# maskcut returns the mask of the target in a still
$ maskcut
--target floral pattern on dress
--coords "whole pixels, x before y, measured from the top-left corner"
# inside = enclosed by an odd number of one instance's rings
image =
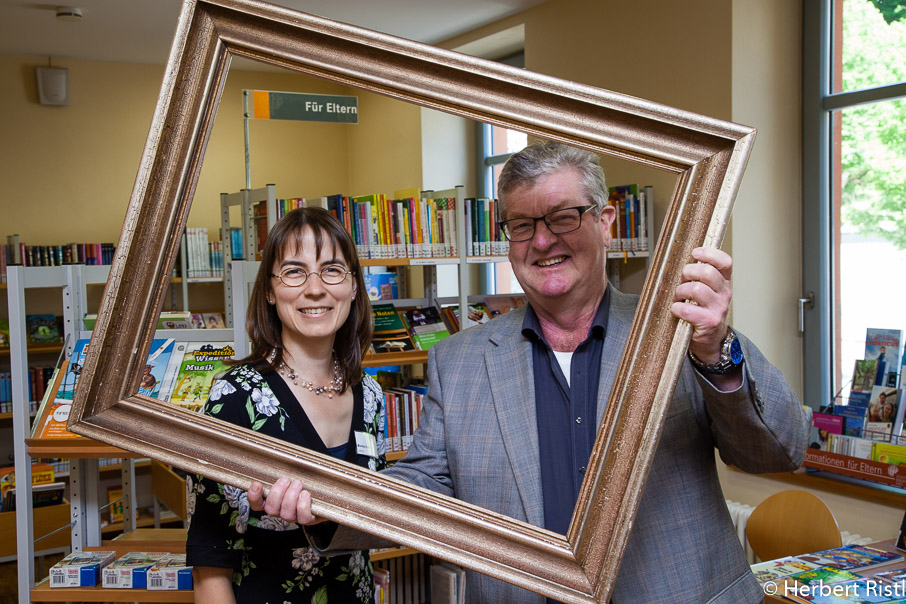
[[[299,602],[323,604],[354,602],[373,602],[373,571],[366,551],[334,556],[323,556],[310,546],[299,526],[251,509],[246,491],[199,476],[190,476],[187,481],[190,528],[187,552],[194,557],[194,564],[202,566],[231,566],[234,570],[234,588],[239,603],[245,598],[255,602]],[[298,445],[306,446],[305,437],[313,427],[299,425],[299,409],[286,407],[299,404],[294,398],[284,405],[275,389],[285,398],[290,398],[276,381],[268,382],[267,378],[250,366],[238,366],[225,373],[212,385],[204,413],[242,427]],[[383,434],[385,423],[383,395],[376,381],[366,374],[359,386],[362,406],[353,407],[363,414],[353,424],[354,431],[363,431],[374,437],[377,446],[378,458],[356,455],[357,463],[376,471],[385,468],[386,445]],[[348,446],[355,447],[355,440],[351,439]]]

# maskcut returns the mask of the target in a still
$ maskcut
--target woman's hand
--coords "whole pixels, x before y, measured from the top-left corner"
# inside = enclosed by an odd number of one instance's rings
[[[324,521],[311,513],[311,495],[309,491],[304,489],[301,481],[283,477],[278,479],[265,496],[263,485],[259,482],[252,483],[248,490],[248,499],[251,509],[258,511],[262,510],[270,516],[280,518],[288,522],[293,522],[303,525],[311,525]]]

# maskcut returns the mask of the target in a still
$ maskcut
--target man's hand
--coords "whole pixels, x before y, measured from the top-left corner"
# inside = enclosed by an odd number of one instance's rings
[[[727,316],[732,295],[731,281],[732,259],[727,253],[715,248],[696,248],[691,254],[697,262],[685,265],[682,274],[682,282],[675,290],[672,311],[675,316],[688,322],[693,329],[689,350],[705,364],[712,364],[719,361],[722,342],[727,333]],[[736,375],[736,386],[740,384],[741,377]],[[721,384],[722,390],[731,384]],[[718,376],[723,383],[726,376]]]
[[[302,525],[311,525],[323,521],[312,514],[311,509],[311,493],[304,489],[301,481],[283,477],[278,479],[265,496],[263,485],[259,482],[253,482],[248,490],[248,499],[251,509],[258,511],[264,510],[267,515],[274,517],[279,517],[288,522],[295,522]]]

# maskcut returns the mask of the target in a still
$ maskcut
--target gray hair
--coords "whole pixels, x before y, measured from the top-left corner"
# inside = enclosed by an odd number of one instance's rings
[[[563,169],[573,169],[578,172],[583,190],[588,201],[597,207],[592,211],[598,216],[608,202],[609,195],[606,185],[605,176],[597,155],[591,152],[557,142],[538,142],[525,148],[512,156],[506,163],[501,172],[498,183],[499,220],[506,220],[506,198],[513,190],[523,187],[532,187],[539,181]]]

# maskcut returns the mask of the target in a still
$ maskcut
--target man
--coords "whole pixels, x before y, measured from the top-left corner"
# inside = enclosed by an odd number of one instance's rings
[[[405,459],[388,471],[393,476],[557,532],[565,533],[635,312],[638,299],[607,285],[605,269],[614,209],[608,206],[604,176],[596,155],[557,143],[534,144],[510,158],[500,177],[499,196],[503,230],[510,241],[509,259],[530,304],[449,338],[430,349],[428,368],[429,390],[419,428]],[[728,328],[726,318],[730,297],[731,257],[716,249],[696,249],[675,293],[672,313],[693,325],[692,339],[623,558],[613,594],[613,602],[708,602],[732,604],[761,601],[763,594],[748,567],[719,486],[714,459],[715,446],[725,461],[752,472],[790,471],[804,459],[808,431],[801,405],[784,379],[748,340]],[[466,601],[489,603],[543,602],[543,597],[476,573],[468,573]],[[307,522],[312,519],[302,484],[281,479],[272,489],[265,506],[268,513]],[[257,484],[248,494],[253,507],[261,505],[261,492]]]

